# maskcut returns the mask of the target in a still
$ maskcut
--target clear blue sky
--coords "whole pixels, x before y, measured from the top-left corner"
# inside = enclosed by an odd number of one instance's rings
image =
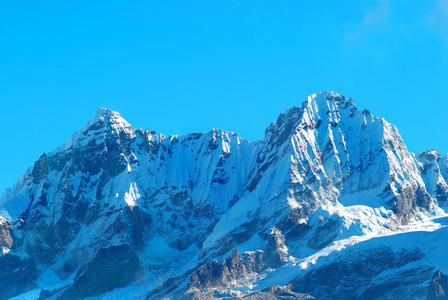
[[[315,92],[331,90],[352,98],[360,110],[364,108],[396,125],[410,150],[415,152],[433,148],[443,153],[448,151],[448,1],[393,0],[387,1],[228,1],[6,1],[0,1],[0,115],[3,126],[0,153],[0,193],[15,182],[22,173],[44,152],[49,152],[64,142],[88,121],[98,107],[106,107],[117,111],[135,127],[154,130],[167,135],[209,131],[213,127],[236,132],[246,139],[255,140],[263,137],[265,128],[287,109],[301,104],[307,96]]]

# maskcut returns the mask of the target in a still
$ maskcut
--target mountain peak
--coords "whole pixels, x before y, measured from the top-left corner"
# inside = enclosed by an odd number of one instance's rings
[[[382,119],[373,116],[366,110],[358,110],[352,100],[333,92],[323,92],[308,96],[302,106],[293,107],[280,115],[277,121],[268,127],[265,139],[252,143],[242,140],[235,134],[216,129],[205,133],[194,133],[184,136],[164,136],[151,131],[134,130],[118,113],[106,108],[99,108],[85,125],[55,152],[40,157],[0,199],[0,282],[6,282],[0,290],[0,299],[16,296],[38,295],[42,298],[106,297],[115,298],[213,298],[217,295],[238,295],[243,287],[246,298],[278,298],[271,287],[278,284],[278,295],[289,295],[293,298],[309,298],[302,291],[318,298],[383,298],[396,295],[406,298],[424,297],[432,270],[439,269],[443,251],[432,251],[428,245],[448,240],[448,232],[445,227],[448,198],[448,159],[432,150],[416,154],[409,153],[396,128]],[[327,276],[336,270],[343,270],[337,281]],[[411,280],[402,279],[404,269],[413,271]],[[384,286],[385,280],[400,284]]]
[[[337,122],[341,119],[341,115],[340,111],[348,109],[346,115],[350,116],[353,111],[357,110],[352,99],[348,99],[344,96],[331,91],[327,91],[325,92],[319,92],[307,97],[300,107],[295,106],[280,114],[276,122],[270,124],[265,133],[266,135],[271,133],[270,139],[281,137],[278,141],[278,143],[282,143],[292,131],[298,126],[299,122],[312,123],[316,124],[320,120],[330,119],[331,122]]]
[[[311,95],[307,98],[314,98],[318,97],[327,98],[337,98],[342,97],[346,98],[344,96],[339,94],[332,91],[326,91],[324,92],[318,92]]]
[[[91,119],[90,120],[86,125],[90,123],[93,124],[99,121],[106,116],[114,115],[118,115],[119,117],[119,113],[103,107],[98,107]]]
[[[317,106],[322,108],[326,108],[330,106],[329,104],[331,103],[335,105],[339,108],[347,108],[347,106],[354,106],[354,102],[351,98],[347,99],[345,96],[331,91],[325,92],[319,92],[307,97],[306,101],[302,104],[305,106]]]
[[[79,130],[72,135],[66,144],[56,149],[53,153],[64,151],[70,148],[74,145],[80,140],[93,134],[99,133],[98,131],[106,133],[119,133],[123,131],[129,133],[133,129],[131,125],[117,112],[106,108],[101,107],[96,110],[94,114],[88,122]]]
[[[119,113],[106,108],[100,107],[96,111],[92,118],[82,127],[81,131],[84,132],[91,129],[93,125],[95,130],[99,127],[102,127],[110,125],[113,129],[126,128],[132,126],[124,119],[123,119]]]

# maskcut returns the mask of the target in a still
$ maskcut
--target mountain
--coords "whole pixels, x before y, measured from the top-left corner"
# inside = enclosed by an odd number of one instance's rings
[[[324,299],[426,298],[444,291],[443,278],[448,272],[448,262],[445,258],[448,187],[448,155],[442,156],[434,150],[414,154],[408,151],[396,127],[384,120],[356,107],[353,100],[332,92],[310,95],[301,106],[289,109],[267,128],[263,139],[251,143],[234,133],[215,129],[206,133],[195,133],[182,136],[167,136],[148,130],[135,129],[116,112],[100,107],[86,125],[72,135],[65,145],[41,156],[0,199],[0,241],[2,249],[0,277],[0,298],[59,299],[99,298],[104,299],[238,299]]]

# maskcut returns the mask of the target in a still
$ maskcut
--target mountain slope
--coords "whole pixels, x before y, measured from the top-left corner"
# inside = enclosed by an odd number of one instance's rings
[[[72,135],[66,144],[51,152],[42,155],[0,199],[2,259],[12,260],[10,270],[21,268],[26,279],[14,287],[1,287],[0,297],[8,297],[37,287],[42,297],[51,298],[98,296],[119,297],[119,286],[126,295],[151,298],[174,297],[219,297],[208,292],[211,287],[236,296],[241,295],[234,287],[245,287],[276,298],[280,292],[321,297],[328,294],[311,288],[305,289],[303,272],[287,271],[297,276],[287,281],[275,281],[275,273],[283,274],[281,270],[298,270],[298,260],[310,258],[310,272],[314,270],[312,257],[321,253],[331,253],[336,245],[358,244],[374,237],[395,234],[419,220],[443,216],[448,194],[447,157],[432,151],[415,154],[409,152],[397,129],[386,121],[371,115],[367,110],[359,111],[352,100],[331,92],[313,94],[299,107],[291,108],[267,128],[263,139],[251,143],[236,134],[214,129],[207,133],[195,133],[183,136],[166,136],[147,130],[135,129],[116,112],[100,108],[82,129]],[[121,265],[123,271],[110,283],[85,281],[93,276],[107,280],[111,265]],[[253,286],[263,286],[263,281],[284,285],[290,282],[290,290],[270,287],[262,292]],[[414,250],[405,248],[386,255],[400,257]],[[395,263],[386,264],[383,268],[397,269],[409,263],[412,259],[403,264]],[[211,263],[227,258],[231,261],[221,264]],[[425,275],[436,267],[428,263]],[[231,254],[235,248],[243,254]],[[431,225],[433,231],[441,226]]]

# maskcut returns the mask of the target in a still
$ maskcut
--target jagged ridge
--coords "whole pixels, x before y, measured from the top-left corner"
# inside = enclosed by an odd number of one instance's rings
[[[171,254],[166,263],[194,261],[190,269],[177,265],[170,271],[183,273],[212,259],[226,256],[235,246],[247,250],[265,250],[267,257],[276,258],[278,266],[304,253],[302,249],[321,249],[336,240],[369,232],[378,233],[382,227],[404,224],[421,212],[429,212],[446,203],[448,190],[446,158],[434,152],[413,154],[408,151],[396,128],[384,120],[373,116],[367,110],[359,111],[352,100],[331,92],[313,94],[299,107],[291,108],[268,127],[262,140],[250,142],[235,134],[215,129],[207,133],[195,133],[183,136],[166,136],[147,130],[135,129],[117,113],[104,108],[98,109],[93,118],[64,145],[51,153],[43,154],[33,167],[26,171],[15,185],[4,193],[0,201],[0,211],[3,218],[4,232],[14,232],[14,243],[10,242],[12,234],[4,234],[3,253],[10,255],[29,255],[41,271],[50,270],[63,280],[103,249],[128,244],[147,268],[143,277],[148,278],[164,274],[162,254],[152,249],[155,245]],[[341,213],[354,205],[363,205],[364,213],[370,215],[369,225],[360,217]]]

